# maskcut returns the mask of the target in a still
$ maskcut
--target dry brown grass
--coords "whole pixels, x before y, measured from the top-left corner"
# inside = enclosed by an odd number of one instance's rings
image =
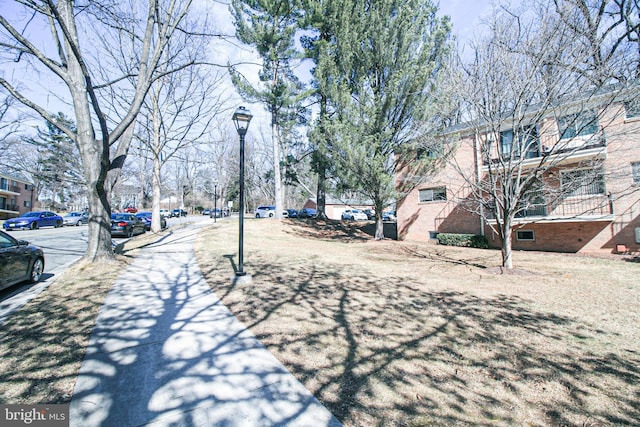
[[[637,425],[640,418],[640,341],[638,331],[640,311],[640,264],[557,254],[518,252],[513,255],[518,274],[496,274],[500,252],[391,241],[374,242],[358,230],[333,224],[310,225],[302,221],[251,220],[245,222],[245,270],[253,275],[252,285],[231,285],[232,266],[230,256],[237,252],[237,222],[221,222],[201,234],[196,246],[199,263],[214,291],[240,320],[347,426],[404,425],[486,425],[565,426]]]
[[[139,249],[161,236],[148,233],[130,240],[122,247],[118,248],[119,254],[114,262],[99,264],[78,264],[68,270],[42,293],[4,321],[0,327],[0,404],[47,404],[66,403],[70,401],[78,372],[99,310],[107,293],[122,270]]]

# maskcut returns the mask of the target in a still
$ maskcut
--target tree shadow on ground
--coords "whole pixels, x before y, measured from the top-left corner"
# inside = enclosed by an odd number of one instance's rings
[[[382,281],[375,275],[355,266],[299,264],[293,269],[290,258],[267,254],[253,254],[251,262],[254,284],[234,287],[217,279],[215,274],[207,274],[207,279],[224,302],[297,377],[346,425],[521,425],[533,421],[542,425],[633,425],[640,417],[640,396],[636,387],[640,382],[640,355],[634,351],[607,348],[607,333],[581,321],[532,308],[530,302],[517,296],[497,295],[480,297],[471,293],[429,289],[420,282],[391,277]],[[485,268],[481,262],[467,262],[468,268]],[[223,259],[209,273],[224,267]]]

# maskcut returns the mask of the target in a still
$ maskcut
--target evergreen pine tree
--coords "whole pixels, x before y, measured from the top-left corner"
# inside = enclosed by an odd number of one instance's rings
[[[376,239],[383,239],[382,210],[397,196],[395,175],[397,167],[407,161],[404,155],[413,155],[413,170],[418,174],[432,165],[429,158],[415,158],[416,151],[427,143],[429,134],[436,130],[424,124],[432,122],[435,115],[436,81],[449,49],[450,25],[447,18],[436,17],[437,7],[429,0],[354,0],[340,2],[340,8],[336,8],[332,23],[336,26],[324,52],[320,56],[314,73],[328,99],[330,116],[323,121],[323,130],[330,139],[332,156],[340,171],[340,178],[372,200],[376,211]]]

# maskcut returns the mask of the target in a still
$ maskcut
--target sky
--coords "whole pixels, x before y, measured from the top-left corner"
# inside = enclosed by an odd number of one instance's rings
[[[457,36],[460,45],[466,44],[473,36],[481,30],[481,20],[491,13],[492,1],[482,0],[439,0],[439,15],[450,15],[453,25],[453,31]],[[218,31],[232,34],[234,30],[228,11],[227,1],[200,0],[195,5],[206,9],[217,17],[216,21]],[[255,54],[248,48],[238,44],[231,47],[226,42],[214,55],[214,61],[221,63],[234,62],[234,60],[245,61],[256,60]],[[14,3],[0,0],[3,15],[13,15]],[[60,103],[54,97],[48,95],[45,104],[50,108]],[[3,67],[6,73],[8,68]]]
[[[481,23],[482,19],[486,18],[490,15],[492,8],[492,3],[485,0],[440,0],[439,10],[441,15],[450,15],[453,26],[453,33],[457,35],[460,42],[465,43],[472,39],[475,33],[479,33],[481,29]]]

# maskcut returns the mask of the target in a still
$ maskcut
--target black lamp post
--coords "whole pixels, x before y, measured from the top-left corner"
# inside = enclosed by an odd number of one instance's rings
[[[253,116],[251,114],[249,110],[242,106],[240,106],[233,115],[232,119],[240,138],[240,164],[239,181],[240,191],[239,214],[239,254],[238,267],[233,279],[236,283],[238,280],[247,281],[251,281],[251,276],[245,273],[243,267],[243,233],[245,201],[244,200],[244,151],[245,137],[250,122]]]
[[[214,223],[218,222],[217,221],[217,190],[218,182],[216,181],[214,181],[214,209],[213,213],[214,219]]]

